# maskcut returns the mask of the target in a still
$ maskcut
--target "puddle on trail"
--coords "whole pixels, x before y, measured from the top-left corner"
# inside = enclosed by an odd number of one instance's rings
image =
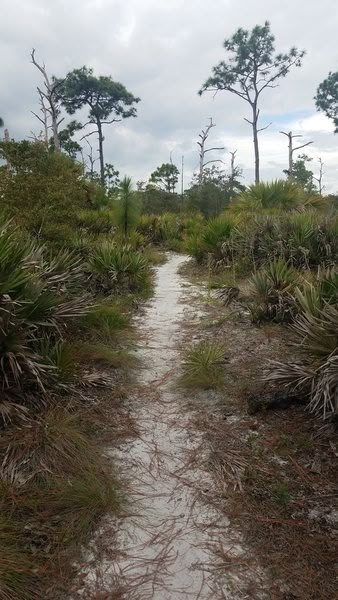
[[[142,366],[138,376],[138,387],[132,402],[134,414],[140,433],[139,437],[121,447],[118,458],[122,470],[130,483],[128,495],[128,515],[117,523],[112,557],[107,556],[90,568],[81,570],[83,587],[76,597],[95,598],[89,593],[92,585],[106,593],[102,598],[119,598],[112,591],[119,583],[125,591],[121,598],[137,600],[201,600],[223,598],[233,600],[244,597],[237,594],[241,586],[235,575],[224,580],[217,576],[216,559],[212,548],[224,549],[240,555],[242,547],[227,543],[228,522],[204,498],[212,484],[207,472],[207,461],[204,455],[202,437],[192,426],[183,398],[175,385],[179,370],[182,339],[182,322],[198,317],[193,300],[195,290],[185,286],[177,270],[187,258],[170,253],[168,262],[157,268],[155,295],[135,321],[140,329]]]

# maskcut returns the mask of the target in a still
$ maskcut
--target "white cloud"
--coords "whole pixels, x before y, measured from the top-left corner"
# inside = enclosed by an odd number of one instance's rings
[[[319,132],[320,133],[327,133],[332,134],[334,131],[334,127],[332,121],[323,114],[319,113],[316,113],[304,119],[299,119],[288,124],[286,127],[295,132],[295,133],[312,134]]]
[[[106,129],[105,152],[107,161],[138,179],[144,178],[173,151],[173,157],[180,165],[181,153],[185,153],[186,183],[197,163],[196,140],[199,131],[211,114],[216,124],[213,140],[221,139],[229,149],[237,148],[247,183],[253,176],[253,158],[251,132],[243,117],[248,115],[247,106],[238,98],[228,94],[198,96],[197,91],[210,72],[212,66],[223,58],[222,42],[240,26],[249,28],[268,19],[276,36],[277,49],[285,50],[294,45],[308,50],[302,69],[294,69],[277,89],[269,91],[262,98],[262,117],[274,125],[260,137],[262,178],[278,177],[287,163],[286,141],[278,130],[289,128],[314,141],[308,152],[312,157],[322,156],[326,164],[327,188],[335,191],[338,187],[338,138],[332,134],[332,125],[325,117],[315,112],[313,97],[319,83],[329,71],[338,69],[338,51],[336,40],[338,25],[338,6],[330,0],[308,0],[305,7],[303,0],[255,0],[214,0],[208,3],[203,0],[99,0],[24,0],[2,0],[0,30],[1,76],[0,112],[13,136],[19,138],[29,135],[32,128],[38,129],[30,111],[38,109],[35,88],[40,76],[29,62],[29,51],[33,45],[51,72],[59,76],[74,68],[85,64],[93,67],[97,73],[110,74],[143,100],[138,106],[139,117]],[[291,113],[308,115],[301,119]]]

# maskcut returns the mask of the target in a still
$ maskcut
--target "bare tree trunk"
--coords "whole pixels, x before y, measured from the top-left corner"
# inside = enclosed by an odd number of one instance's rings
[[[106,186],[105,185],[104,164],[103,143],[104,139],[103,135],[101,122],[98,119],[97,122],[98,135],[99,143],[99,152],[100,174],[100,179],[102,187]]]
[[[234,183],[236,175],[235,161],[235,157],[237,152],[237,150],[233,151],[230,151],[231,159],[230,181],[230,202],[232,202],[233,198],[234,187]]]
[[[253,133],[254,153],[255,161],[255,184],[257,185],[260,181],[260,159],[259,154],[258,131],[258,116],[257,106],[255,102],[252,107],[253,115],[253,119],[252,123]]]
[[[58,132],[58,126],[56,109],[54,104],[52,101],[51,106],[52,127],[53,137],[54,147],[56,152],[61,152],[61,150]]]
[[[183,202],[184,190],[184,155],[182,155],[181,166],[181,198]]]
[[[289,138],[288,150],[289,164],[289,169],[288,167],[289,173],[288,178],[291,179],[292,179],[293,173],[293,149],[292,136],[292,132],[289,132],[288,136]]]
[[[323,195],[323,191],[325,187],[322,182],[323,182],[323,170],[324,164],[321,158],[318,159],[320,167],[319,169],[319,173],[318,177],[314,177],[315,181],[317,181],[319,194],[321,196]]]

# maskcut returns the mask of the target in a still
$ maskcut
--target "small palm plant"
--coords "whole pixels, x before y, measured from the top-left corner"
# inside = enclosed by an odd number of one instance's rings
[[[214,388],[221,386],[223,379],[223,370],[225,358],[225,350],[223,345],[218,342],[208,341],[203,341],[196,344],[187,350],[182,363],[182,382],[185,386],[205,389]]]
[[[251,210],[255,211],[260,210],[274,209],[281,210],[292,210],[304,204],[306,199],[306,195],[302,189],[294,182],[287,180],[278,179],[270,182],[262,182],[251,186],[244,192],[241,195],[236,203],[236,207],[241,210]]]
[[[113,243],[106,242],[96,247],[92,252],[89,262],[89,267],[95,287],[106,293],[125,291],[139,291],[147,287],[149,283],[149,267],[146,257],[140,252],[135,250],[128,245],[117,246]]]
[[[308,312],[306,311],[298,317],[292,327],[301,356],[297,362],[273,362],[271,371],[268,377],[269,381],[273,380],[283,387],[290,391],[297,392],[308,397],[310,410],[314,412],[321,412],[325,417],[330,414],[338,412],[338,305],[332,305],[325,303],[323,308],[314,316],[312,309]]]
[[[279,258],[269,263],[251,277],[251,285],[254,296],[254,301],[249,307],[254,322],[260,322],[264,320],[272,320],[278,322],[288,321],[292,320],[296,310],[293,294],[297,280],[297,274],[284,259]]]
[[[66,327],[67,321],[74,320],[87,312],[89,303],[87,294],[78,295],[77,290],[80,273],[84,268],[77,258],[64,252],[55,256],[53,260],[45,256],[43,249],[35,247],[29,242],[23,240],[17,231],[6,222],[0,229],[0,382],[6,399],[11,399],[19,392],[24,400],[26,392],[44,393],[48,387],[53,386],[66,370],[66,351],[63,347],[62,334]],[[66,263],[69,259],[69,269]]]

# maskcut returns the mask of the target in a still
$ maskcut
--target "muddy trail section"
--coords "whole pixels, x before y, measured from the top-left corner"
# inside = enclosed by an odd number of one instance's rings
[[[248,597],[241,592],[241,583],[236,573],[229,569],[225,577],[217,568],[216,554],[229,552],[239,557],[243,551],[238,535],[231,531],[227,517],[210,501],[209,494],[212,484],[209,464],[202,433],[194,424],[196,416],[189,408],[189,400],[177,385],[180,369],[182,346],[192,340],[186,339],[190,324],[199,320],[201,308],[195,300],[199,291],[179,274],[179,269],[186,260],[183,256],[170,254],[166,263],[157,268],[154,296],[136,320],[140,341],[138,354],[141,366],[137,374],[137,386],[131,401],[132,413],[138,428],[138,436],[110,454],[119,465],[127,488],[126,499],[128,513],[116,523],[108,520],[103,524],[94,539],[81,567],[81,584],[74,598],[83,598],[153,600],[202,600],[224,598],[231,600]]]

